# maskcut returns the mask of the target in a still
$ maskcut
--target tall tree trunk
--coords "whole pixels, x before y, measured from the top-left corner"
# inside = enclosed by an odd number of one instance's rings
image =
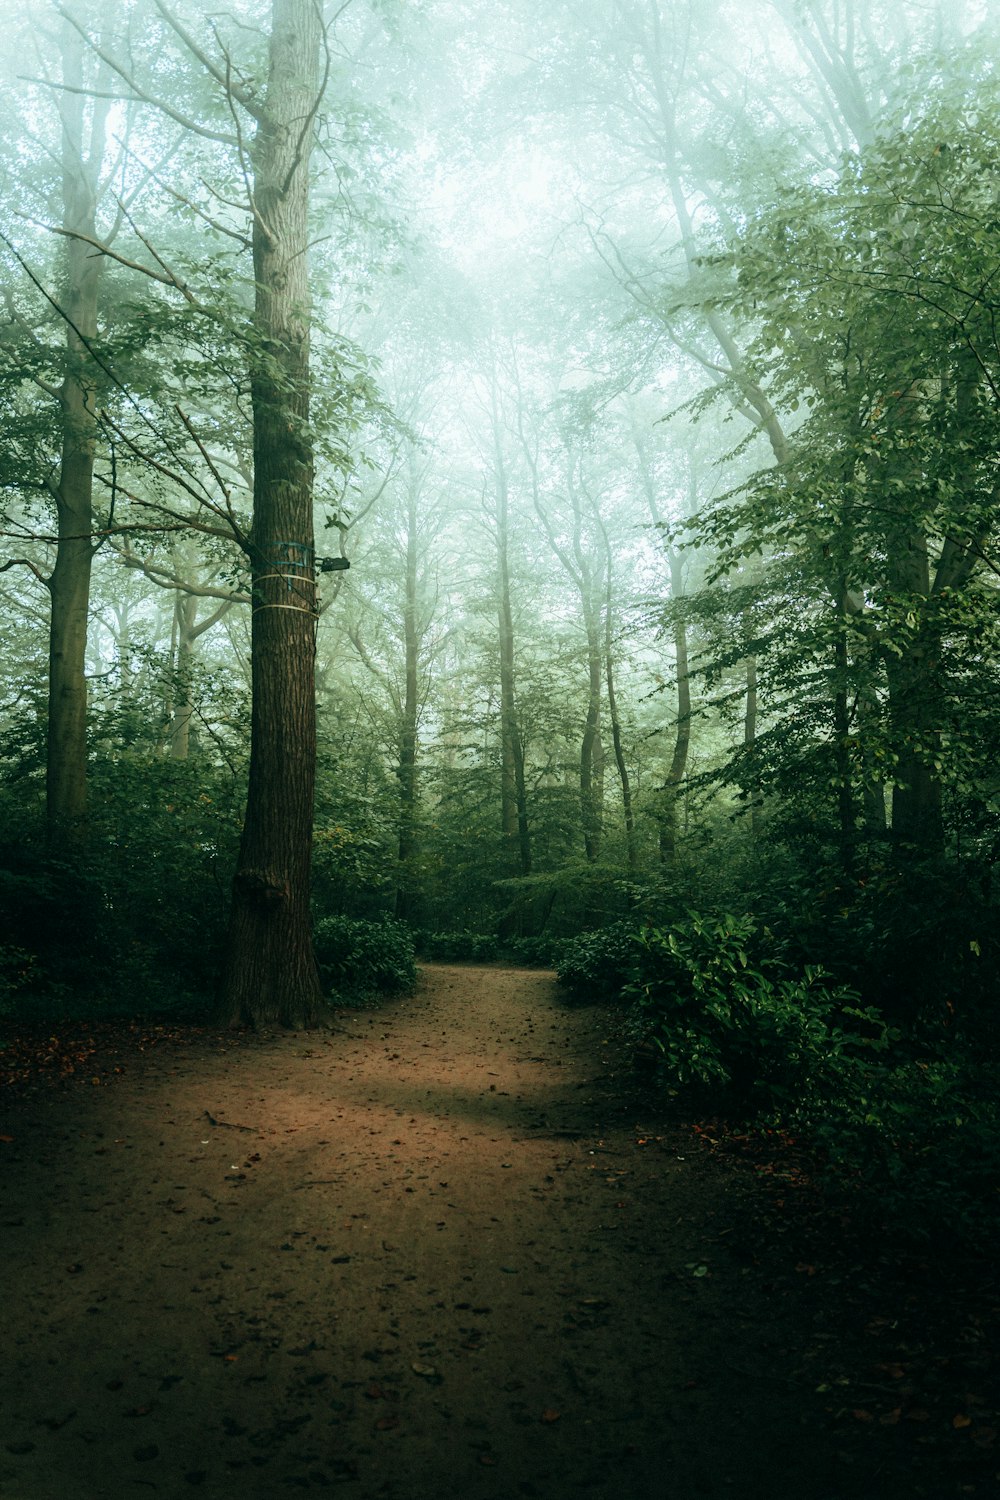
[[[673,627],[677,701],[677,714],[673,752],[666,779],[664,805],[660,818],[660,858],[663,863],[671,863],[675,857],[676,848],[678,800],[686,772],[691,736],[691,690],[686,621],[679,614],[675,614]],[[671,583],[671,598],[675,601],[683,597],[685,589],[682,558],[672,550],[668,555]]]
[[[507,862],[524,876],[531,871],[531,849],[527,810],[523,747],[517,717],[515,679],[514,633],[510,581],[508,499],[505,473],[501,470],[498,475],[497,498],[498,629],[501,701],[501,815],[504,844],[509,849],[516,847],[516,859],[511,856]]]
[[[635,827],[630,778],[623,748],[614,673],[613,606],[611,551],[608,545],[605,609],[605,669],[609,717],[615,761],[621,786],[626,845],[627,864],[630,875],[635,875],[638,867],[638,854],[635,835]]]
[[[888,712],[896,761],[892,805],[892,837],[905,859],[916,854],[934,859],[944,852],[944,836],[941,783],[934,766],[939,750],[941,687],[941,645],[931,582],[931,567],[927,538],[919,521],[901,506],[886,536],[887,580],[898,611],[916,622],[897,626],[897,635],[884,653],[888,698]],[[916,381],[898,400],[894,424],[902,439],[894,468],[903,483],[919,488],[923,476],[915,470],[907,437],[926,420],[920,383]]]
[[[850,723],[848,689],[849,657],[846,618],[841,609],[834,652],[833,711],[834,763],[836,772],[839,842],[842,868],[847,876],[854,874],[856,845],[855,804],[850,748]],[[846,596],[846,583],[841,593]]]
[[[756,745],[758,710],[758,672],[756,655],[750,655],[745,661],[746,694],[744,718],[744,751],[748,766],[750,790],[751,834],[755,840],[761,827],[761,812],[756,765]]]
[[[600,712],[603,683],[603,657],[600,627],[588,573],[584,578],[583,605],[588,657],[588,703],[580,754],[580,784],[581,814],[585,853],[588,861],[594,862],[599,858],[602,834],[603,748],[600,741]]]
[[[93,479],[95,452],[95,368],[87,345],[97,334],[99,292],[103,259],[79,238],[66,239],[65,284],[61,304],[66,320],[67,367],[60,391],[62,438],[59,479],[54,492],[57,520],[56,561],[47,583],[51,607],[50,615],[46,806],[49,837],[55,843],[83,840],[87,790],[87,693],[85,669],[94,533]],[[104,113],[96,100],[91,124],[89,150],[84,146],[85,120],[83,37],[66,22],[62,34],[63,81],[67,89],[61,94],[63,227],[73,234],[96,237],[97,191],[104,144]]]
[[[192,712],[192,683],[198,602],[195,596],[177,590],[175,597],[173,630],[174,634],[174,655],[171,687],[173,700],[169,726],[169,756],[175,760],[187,760],[190,750]]]
[[[400,725],[397,776],[399,788],[399,812],[395,912],[396,918],[405,919],[411,915],[413,873],[412,869],[415,841],[418,692],[418,657],[420,642],[418,619],[418,547],[419,543],[416,488],[412,483],[408,490],[404,612],[404,690]]]
[[[233,893],[228,957],[220,996],[222,1018],[229,1023],[307,1025],[313,1022],[321,992],[311,935],[310,876],[316,753],[315,664],[316,601],[313,520],[314,455],[309,424],[309,290],[307,274],[309,171],[318,83],[321,19],[315,0],[273,0],[267,88],[252,152],[254,208],[252,236],[255,290],[251,359],[255,515],[252,528],[252,715],[248,800]]]

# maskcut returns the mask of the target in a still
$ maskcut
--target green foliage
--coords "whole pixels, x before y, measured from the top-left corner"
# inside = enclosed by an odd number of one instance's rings
[[[0,1020],[13,1013],[16,997],[22,992],[30,989],[35,981],[36,959],[34,955],[21,948],[3,944],[0,948]]]
[[[941,1233],[953,1242],[968,1242],[982,1250],[991,1250],[1000,1222],[995,1186],[1000,1176],[1000,1106],[994,1084],[994,1071],[953,1044],[933,1055],[857,1065],[842,1074],[837,1088],[828,1091],[820,1107],[799,1111],[795,1126],[822,1154],[829,1171],[841,1185],[863,1193],[868,1204],[918,1239]]]
[[[563,948],[563,940],[542,934],[537,936],[528,936],[511,938],[503,941],[501,947],[501,958],[530,967],[550,968],[555,966],[557,959]]]
[[[416,982],[416,967],[412,934],[404,924],[391,919],[376,922],[339,916],[321,918],[315,925],[314,936],[317,961],[324,985],[337,1000],[363,1001],[375,995],[392,995],[411,991]]]
[[[740,1108],[796,1109],[818,1094],[844,1058],[887,1045],[887,1030],[875,1011],[859,1009],[857,993],[843,986],[831,988],[828,974],[812,965],[790,976],[776,960],[752,959],[755,924],[751,916],[690,914],[687,920],[668,929],[648,927],[639,932],[635,978],[625,987],[624,996],[633,1002],[653,1042],[662,1053],[668,1076],[678,1084],[727,1089]]]
[[[446,962],[455,961],[489,962],[497,958],[499,950],[498,940],[493,934],[462,931],[425,931],[416,934],[416,943],[421,955],[427,959]]]
[[[604,927],[585,932],[561,945],[556,956],[557,979],[578,997],[590,999],[607,999],[621,993],[635,971],[639,950],[639,934],[633,921],[625,919]]]
[[[239,831],[240,793],[231,778],[202,761],[179,762],[137,753],[93,767],[89,839],[85,861],[48,851],[39,815],[9,794],[0,796],[0,945],[25,950],[36,957],[30,983],[11,1001],[19,1014],[40,1016],[151,1012],[179,1007],[206,1013],[215,984],[228,913],[228,886]]]

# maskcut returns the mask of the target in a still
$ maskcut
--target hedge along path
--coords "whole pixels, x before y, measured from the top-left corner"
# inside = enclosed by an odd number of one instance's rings
[[[634,1500],[723,1496],[771,1500],[776,1492],[827,1500],[870,1494],[871,1476],[842,1463],[816,1397],[795,1366],[794,1308],[769,1296],[732,1242],[728,1177],[636,1093],[628,1058],[601,1010],[569,1008],[547,972],[429,965],[416,994],[379,1011],[341,1016],[336,1031],[265,1036],[232,1050],[217,1037],[151,1056],[109,1087],[36,1095],[5,1120],[4,1317],[7,1376],[0,1446],[0,1494],[7,1500],[95,1500],[141,1494],[263,1497],[339,1490],[363,1500],[536,1496]]]

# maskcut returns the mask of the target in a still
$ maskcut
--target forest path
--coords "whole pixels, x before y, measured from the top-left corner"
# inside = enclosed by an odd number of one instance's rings
[[[844,1463],[821,1420],[812,1377],[798,1377],[787,1344],[797,1308],[769,1295],[727,1222],[727,1176],[636,1096],[619,1044],[604,1035],[602,1011],[567,1007],[547,973],[432,965],[415,995],[376,1012],[342,1015],[341,1031],[269,1036],[232,1048],[218,1038],[149,1056],[112,1087],[31,1096],[10,1121],[3,1221],[4,1408],[0,1441],[1,1500],[98,1500],[143,1495],[269,1498],[338,1490],[359,1500],[506,1500],[520,1496],[598,1500],[833,1499],[871,1494],[872,1479]],[[921,1494],[880,1479],[879,1494]]]

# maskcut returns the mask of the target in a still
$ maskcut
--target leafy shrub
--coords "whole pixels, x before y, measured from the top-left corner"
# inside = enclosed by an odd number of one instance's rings
[[[646,927],[636,937],[635,977],[624,993],[632,1000],[654,1045],[661,1050],[668,1074],[677,1084],[726,1089],[744,1108],[797,1109],[829,1087],[831,1079],[842,1071],[843,1061],[888,1044],[888,1031],[875,1011],[859,1009],[857,993],[843,986],[831,988],[826,972],[810,965],[799,974],[788,974],[780,963],[765,957],[753,963],[750,950],[757,930],[751,916],[693,914],[668,929]]]
[[[0,1018],[10,1015],[14,1009],[17,995],[31,987],[36,977],[36,959],[34,955],[19,947],[5,945],[0,947]]]
[[[323,984],[342,998],[361,999],[377,994],[389,995],[405,992],[413,988],[416,981],[416,969],[412,934],[406,925],[391,919],[375,922],[332,915],[317,921],[314,934],[317,960]]]
[[[626,919],[581,934],[562,943],[556,955],[557,980],[582,998],[607,999],[621,993],[634,974],[639,950],[639,934],[634,922]]]
[[[421,955],[429,959],[446,962],[457,961],[469,961],[488,962],[498,957],[498,939],[491,934],[462,931],[423,931],[418,934],[417,943]]]
[[[922,1238],[935,1231],[987,1249],[995,1239],[1000,1213],[996,1185],[1000,1177],[1000,1105],[992,1078],[961,1052],[947,1056],[903,1059],[892,1066],[858,1063],[829,1095],[822,1109],[814,1109],[802,1123],[809,1139],[820,1148],[831,1172],[840,1180],[862,1189],[881,1215],[890,1215],[913,1236]]]
[[[542,935],[513,938],[503,942],[501,950],[502,956],[512,962],[532,967],[553,967],[567,940]]]

